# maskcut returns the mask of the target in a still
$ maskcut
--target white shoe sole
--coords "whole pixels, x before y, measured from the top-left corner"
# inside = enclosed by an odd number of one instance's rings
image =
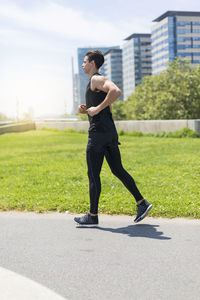
[[[100,225],[98,224],[80,224],[76,222],[74,223],[76,223],[76,227],[97,227]]]
[[[145,217],[151,209],[153,206],[154,205],[150,204],[144,213],[136,220],[133,221],[136,223],[137,223],[144,219]]]

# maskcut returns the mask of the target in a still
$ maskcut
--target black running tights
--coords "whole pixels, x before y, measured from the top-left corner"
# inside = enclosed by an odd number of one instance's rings
[[[101,168],[103,163],[104,155],[113,174],[121,180],[124,185],[130,192],[134,197],[136,201],[142,200],[143,198],[136,185],[134,179],[130,175],[123,167],[122,165],[120,152],[118,146],[118,141],[116,138],[112,139],[108,136],[107,139],[105,135],[101,139],[101,135],[96,135],[95,138],[89,138],[87,148],[87,160],[88,172],[89,184],[90,206],[90,212],[94,214],[98,214],[98,204],[101,191],[101,185],[100,176]]]

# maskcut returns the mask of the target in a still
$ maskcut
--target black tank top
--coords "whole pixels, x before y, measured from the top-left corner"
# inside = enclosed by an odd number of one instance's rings
[[[111,111],[109,106],[105,107],[100,113],[92,117],[88,115],[88,118],[90,123],[89,132],[107,132],[116,131],[115,125],[113,120]],[[87,109],[93,106],[93,107],[97,106],[102,102],[103,102],[107,94],[103,91],[92,91],[90,88],[91,77],[87,86],[85,95],[86,97],[86,107]],[[102,74],[96,73],[91,76],[97,75],[101,75]]]

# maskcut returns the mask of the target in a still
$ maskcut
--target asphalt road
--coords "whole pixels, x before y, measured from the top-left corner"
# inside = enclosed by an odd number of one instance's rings
[[[43,214],[8,212],[0,212],[0,267],[4,270],[9,270],[16,274],[40,284],[65,299],[104,300],[132,299],[136,300],[181,299],[200,300],[200,220],[147,218],[137,224],[133,224],[133,217],[100,215],[100,228],[76,228],[73,219],[73,215],[56,213],[48,214]],[[13,291],[17,287],[5,283],[5,289]],[[3,298],[0,291],[0,299],[11,300],[18,300],[18,298]],[[51,299],[41,294],[41,296],[34,299]]]

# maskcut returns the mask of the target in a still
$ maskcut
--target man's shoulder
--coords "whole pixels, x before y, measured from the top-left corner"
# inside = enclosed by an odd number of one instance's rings
[[[104,81],[107,79],[101,74],[96,74],[92,76],[91,81],[93,82],[97,82]]]
[[[100,74],[101,75],[96,74],[92,76],[91,81],[90,89],[93,91],[98,92],[102,91],[101,87],[103,86],[106,80],[104,76]]]

